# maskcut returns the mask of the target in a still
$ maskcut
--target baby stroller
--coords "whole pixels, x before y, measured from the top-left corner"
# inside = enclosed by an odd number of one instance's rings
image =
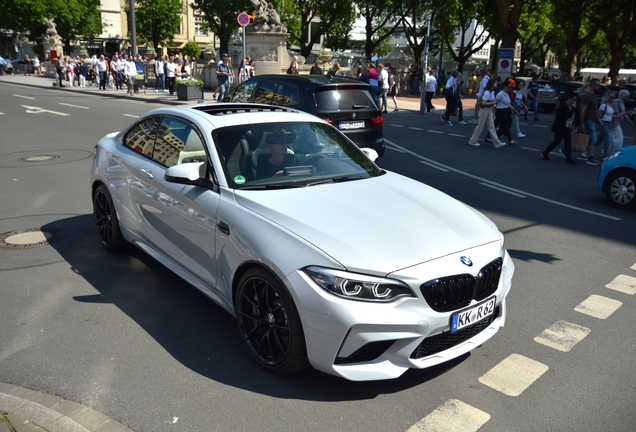
[[[89,66],[88,71],[87,78],[86,78],[88,86],[97,85],[98,85],[96,78],[96,74],[93,68]]]

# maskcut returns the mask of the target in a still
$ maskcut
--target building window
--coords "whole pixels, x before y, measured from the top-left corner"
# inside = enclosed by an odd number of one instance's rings
[[[195,35],[202,36],[208,36],[208,31],[204,22],[204,20],[202,16],[195,16]]]

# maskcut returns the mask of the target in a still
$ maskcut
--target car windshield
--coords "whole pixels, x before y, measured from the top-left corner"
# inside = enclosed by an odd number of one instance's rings
[[[382,175],[382,171],[351,141],[330,125],[317,122],[283,122],[271,123],[248,124],[217,129],[212,135],[221,160],[224,164],[224,173],[230,187],[240,189],[274,189],[310,186],[328,183],[359,180]]]

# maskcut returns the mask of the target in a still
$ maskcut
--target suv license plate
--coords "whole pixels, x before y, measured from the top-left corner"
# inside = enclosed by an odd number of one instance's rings
[[[365,126],[365,122],[363,121],[341,121],[339,125],[339,129],[344,130],[355,129],[364,128]]]
[[[453,333],[470,326],[492,315],[494,312],[496,300],[496,295],[477,305],[454,314],[451,317],[451,332]]]

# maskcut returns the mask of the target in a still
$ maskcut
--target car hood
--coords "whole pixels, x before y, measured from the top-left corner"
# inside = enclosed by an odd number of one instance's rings
[[[241,205],[294,233],[316,246],[351,271],[379,274],[385,274],[494,241],[499,241],[499,232],[494,224],[479,212],[439,191],[421,183],[394,173],[387,173],[379,177],[343,183],[327,184],[292,189],[257,191],[235,191],[236,200]]]

